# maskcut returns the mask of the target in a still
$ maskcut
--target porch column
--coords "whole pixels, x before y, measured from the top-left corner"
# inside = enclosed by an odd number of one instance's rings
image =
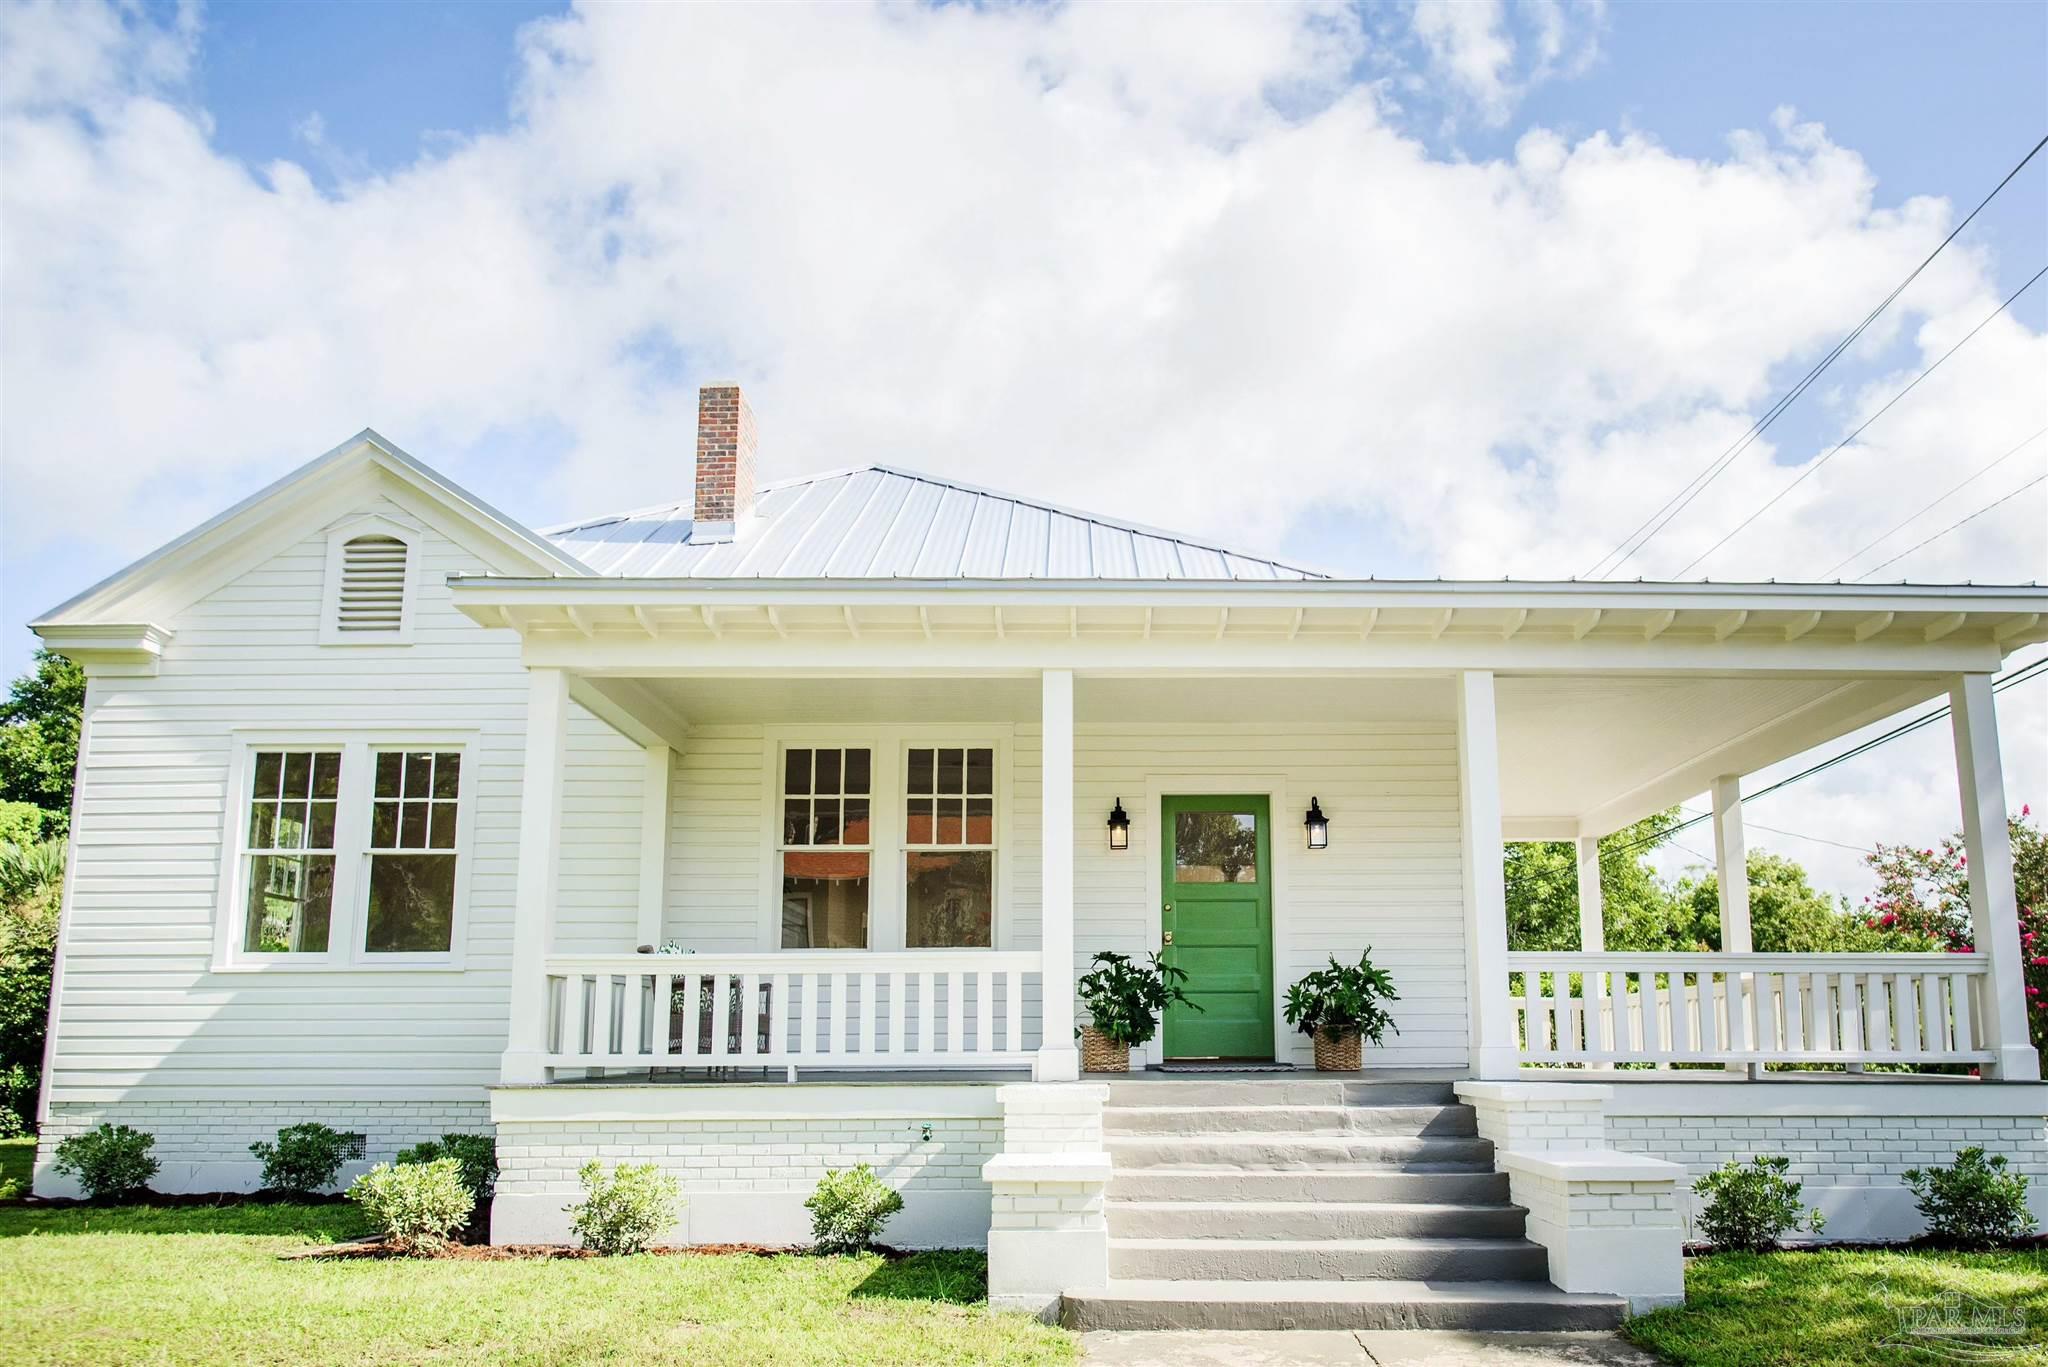
[[[1514,1078],[1519,1070],[1519,1052],[1508,1005],[1506,913],[1495,684],[1492,671],[1465,671],[1458,675],[1459,718],[1458,739],[1464,903],[1471,1061],[1474,1076],[1484,1079]]]
[[[2038,1080],[2041,1061],[2028,1036],[2015,887],[1991,674],[1976,673],[1955,677],[1949,689],[1968,867],[1973,948],[1989,960],[1985,1000],[1980,1003],[1979,1037],[1996,1056],[1986,1074],[2005,1080]]]
[[[1740,778],[1732,775],[1715,778],[1711,790],[1722,952],[1747,953],[1753,951],[1745,840],[1741,813]]]
[[[529,678],[511,962],[508,1043],[500,1064],[503,1083],[536,1083],[545,1081],[546,958],[552,944],[560,856],[562,795],[569,687],[567,671],[559,668],[531,668]]]
[[[1041,1043],[1033,1075],[1041,1082],[1073,1081],[1079,1077],[1079,1055],[1074,1039],[1074,936],[1073,932],[1074,806],[1073,674],[1070,670],[1044,670],[1042,677],[1041,840]]]
[[[665,742],[646,745],[643,778],[641,845],[636,945],[660,947],[664,912],[670,806],[671,771],[673,751]]]
[[[1604,953],[1604,905],[1599,852],[1597,836],[1582,836],[1576,841],[1578,901],[1581,953]]]

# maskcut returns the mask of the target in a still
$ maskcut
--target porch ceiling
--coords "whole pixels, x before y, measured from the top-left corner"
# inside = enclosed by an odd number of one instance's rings
[[[1854,677],[1547,673],[1498,677],[1503,816],[1510,839],[1560,839],[1606,832],[1706,789],[1720,774],[1753,772],[1941,694],[1944,681],[1932,676]],[[1261,728],[1342,726],[1381,722],[1456,723],[1456,695],[1449,675],[1194,675],[1163,673],[1077,677],[1074,697],[1077,723],[1145,728],[1191,724],[1230,724]],[[1032,725],[1039,719],[1040,686],[1037,674],[783,674],[771,676],[711,675],[636,679],[650,700],[693,727],[743,724],[800,725],[981,722]]]

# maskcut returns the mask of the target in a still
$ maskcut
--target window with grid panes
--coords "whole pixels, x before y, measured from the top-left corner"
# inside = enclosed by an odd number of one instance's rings
[[[342,754],[333,750],[260,750],[253,757],[245,856],[247,897],[243,934],[243,950],[253,953],[325,953],[329,946],[335,866],[336,815]]]
[[[991,947],[993,942],[995,831],[995,767],[993,747],[911,747],[905,763],[905,875],[906,945],[910,947]]]
[[[783,754],[779,856],[782,877],[781,944],[783,948],[867,948],[871,883],[871,751],[865,748],[788,747]]]
[[[365,907],[364,948],[369,953],[445,953],[451,948],[455,903],[457,829],[462,757],[459,751],[383,750],[375,752],[368,859],[368,893]]]

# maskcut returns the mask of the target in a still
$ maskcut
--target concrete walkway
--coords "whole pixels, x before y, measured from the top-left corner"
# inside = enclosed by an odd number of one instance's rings
[[[1081,1335],[1085,1361],[1105,1367],[1422,1367],[1547,1367],[1551,1364],[1574,1364],[1583,1367],[1657,1367],[1661,1359],[1637,1349],[1612,1333],[1475,1333],[1451,1331],[1405,1331],[1145,1332],[1099,1331]]]

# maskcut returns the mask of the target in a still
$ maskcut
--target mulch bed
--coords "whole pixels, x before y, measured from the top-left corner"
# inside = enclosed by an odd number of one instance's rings
[[[389,1246],[382,1238],[373,1236],[338,1244],[291,1251],[278,1256],[284,1260],[392,1259],[417,1256],[431,1260],[486,1261],[581,1259],[602,1256],[586,1248],[558,1245],[493,1245],[486,1243],[453,1243],[429,1255],[408,1255]],[[694,1255],[709,1256],[765,1257],[804,1252],[800,1246],[770,1246],[750,1244],[720,1244],[683,1247],[654,1247],[645,1251],[654,1256]],[[892,1250],[876,1250],[893,1257],[907,1256]]]

